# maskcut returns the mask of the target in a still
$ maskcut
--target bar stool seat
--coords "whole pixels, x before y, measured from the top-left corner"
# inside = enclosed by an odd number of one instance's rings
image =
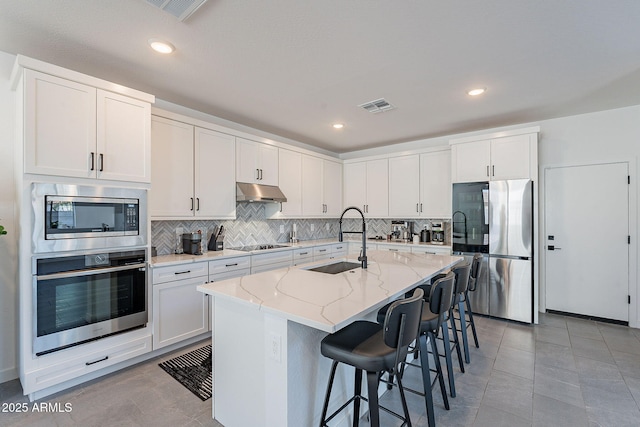
[[[399,366],[406,357],[409,344],[416,340],[419,331],[423,300],[423,291],[418,289],[408,298],[391,303],[383,324],[365,321],[357,321],[336,332],[325,337],[321,343],[321,354],[333,360],[320,423],[321,427],[328,426],[326,424],[353,401],[354,415],[353,425],[358,426],[361,400],[368,401],[370,422],[371,427],[379,427],[379,410],[382,409],[402,420],[404,425],[412,426],[402,384],[401,375],[397,375]],[[338,363],[350,365],[355,368],[354,396],[327,417],[332,387]],[[378,386],[381,376],[387,371],[391,378],[395,377],[397,381],[404,413],[404,417],[378,404]],[[361,393],[363,371],[366,371],[368,396],[366,399]]]

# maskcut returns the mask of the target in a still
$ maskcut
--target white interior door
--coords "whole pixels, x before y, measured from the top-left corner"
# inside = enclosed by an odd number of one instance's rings
[[[546,309],[624,321],[628,321],[629,269],[629,216],[628,163],[612,163],[570,167],[553,168],[545,170],[545,214],[546,234],[544,238],[546,294]]]

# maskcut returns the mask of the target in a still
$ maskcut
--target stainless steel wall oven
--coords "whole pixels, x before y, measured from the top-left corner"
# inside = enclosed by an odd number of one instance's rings
[[[44,258],[33,257],[33,351],[37,356],[117,333],[144,326],[147,322],[147,298],[146,249],[128,251],[119,251],[89,254],[59,256]]]

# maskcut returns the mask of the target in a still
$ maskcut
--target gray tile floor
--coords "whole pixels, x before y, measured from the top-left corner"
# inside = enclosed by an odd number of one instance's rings
[[[530,326],[477,316],[480,349],[471,346],[471,361],[464,374],[459,371],[454,360],[457,397],[450,399],[451,410],[446,412],[436,391],[435,413],[437,426],[640,426],[640,330],[619,326],[555,315],[541,314],[540,325]],[[40,413],[16,414],[0,413],[0,426],[217,426],[221,425],[211,419],[211,401],[202,402],[160,369],[156,364],[192,349],[187,348],[110,375],[42,400],[48,402],[71,403],[73,410],[68,413]],[[26,403],[17,380],[0,384],[0,402]],[[413,424],[422,427],[427,425],[424,403],[421,397],[408,393],[408,398]],[[418,369],[408,368],[404,384],[418,388],[421,384]],[[399,409],[399,398],[395,390],[383,395],[381,403]],[[398,424],[394,418],[382,414],[383,425],[394,426]]]

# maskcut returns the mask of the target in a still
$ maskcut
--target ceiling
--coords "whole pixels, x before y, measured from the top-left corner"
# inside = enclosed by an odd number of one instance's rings
[[[640,0],[515,0],[449,1],[433,0],[393,1],[371,0],[210,0],[183,22],[143,0],[0,0],[0,50],[14,54],[18,53],[138,89],[168,101],[268,132],[338,153],[446,135],[640,104]],[[146,41],[154,36],[174,43],[177,52],[163,57],[151,50]],[[369,113],[357,105],[383,97],[397,108],[380,114]],[[465,91],[478,86],[488,88],[483,96],[471,97]],[[339,131],[330,126],[337,121],[346,125]]]

